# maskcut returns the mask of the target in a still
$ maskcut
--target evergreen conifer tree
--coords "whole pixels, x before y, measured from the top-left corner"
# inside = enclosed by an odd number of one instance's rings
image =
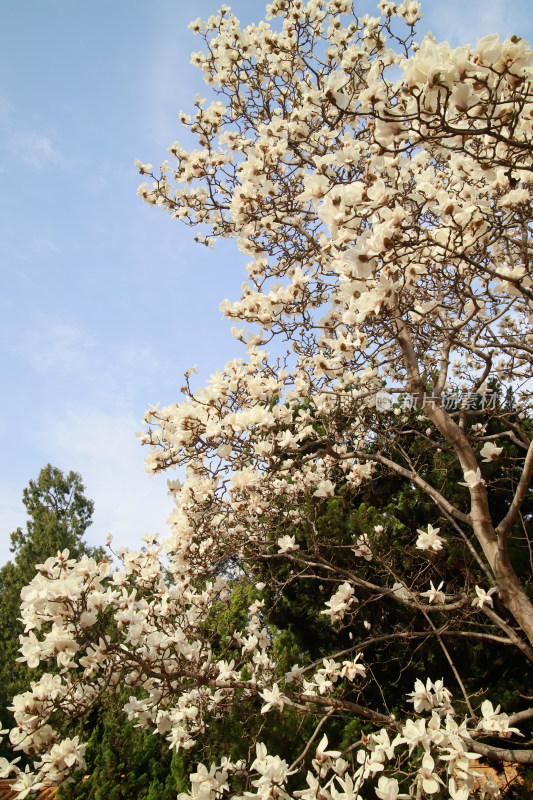
[[[67,474],[47,463],[36,480],[31,480],[23,493],[23,502],[28,514],[26,529],[19,528],[11,534],[11,551],[15,556],[0,569],[0,619],[2,630],[0,641],[0,721],[2,728],[13,727],[13,716],[7,709],[16,694],[26,688],[28,681],[28,668],[17,661],[19,654],[19,636],[24,630],[19,618],[20,592],[35,576],[35,566],[60,551],[68,549],[71,557],[78,559],[84,554],[102,558],[103,550],[88,548],[83,539],[84,534],[91,523],[94,505],[84,494],[85,489],[80,475],[72,471]],[[11,757],[13,753],[4,745],[2,755]],[[37,671],[32,671],[31,679],[37,677]]]

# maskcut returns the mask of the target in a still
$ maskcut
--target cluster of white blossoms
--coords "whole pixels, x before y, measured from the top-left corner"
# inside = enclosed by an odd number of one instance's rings
[[[20,648],[26,661],[35,658],[27,643],[36,643],[35,629],[43,636],[39,656],[50,661],[52,651],[62,669],[59,675],[45,674],[28,692],[15,698],[13,709],[17,725],[10,734],[14,746],[29,754],[44,751],[31,785],[38,788],[45,781],[59,782],[75,769],[85,768],[84,746],[77,737],[60,739],[57,725],[65,713],[73,717],[85,712],[115,679],[119,667],[131,688],[142,684],[148,695],[142,700],[132,695],[124,710],[142,726],[152,726],[167,738],[171,747],[189,749],[203,729],[202,714],[225,707],[236,689],[262,698],[261,714],[306,702],[323,707],[335,702],[352,706],[335,687],[367,679],[367,670],[358,653],[350,659],[325,658],[318,664],[301,670],[296,666],[276,682],[271,635],[260,619],[264,601],[258,599],[250,606],[246,629],[233,635],[242,653],[241,664],[215,657],[206,641],[199,638],[215,603],[219,603],[228,586],[223,579],[207,583],[201,592],[184,584],[164,585],[157,538],[150,536],[151,544],[143,553],[121,552],[121,568],[110,572],[109,562],[84,558],[79,564],[68,558],[68,551],[49,559],[25,591],[21,611],[28,634]],[[450,751],[461,754],[446,762],[450,778],[469,778],[455,763],[479,757],[467,752],[467,744],[477,731],[511,732],[508,716],[486,703],[482,706],[483,719],[473,731],[455,722],[450,693],[440,682],[427,681],[426,687],[418,680],[411,700],[418,715],[431,711],[431,719],[408,719],[402,726],[393,718],[375,713],[374,717],[387,725],[362,744],[356,755],[357,769],[352,774],[341,753],[325,751],[324,741],[316,753],[317,775],[306,779],[333,798],[344,797],[343,786],[362,787],[396,757],[398,748],[424,747],[425,757],[416,775],[417,783],[441,779],[427,776],[428,758],[447,757]],[[279,757],[266,754],[250,766],[250,774],[263,776],[250,784],[258,790],[246,796],[265,798],[275,785],[284,797],[283,784],[292,773]],[[227,762],[221,768],[201,769],[203,791],[199,793],[199,777],[191,776],[193,798],[211,786],[215,798],[222,773],[226,784],[234,770],[245,767]],[[352,589],[346,582],[328,604],[334,618],[351,600]],[[26,791],[27,774],[18,771],[19,789]],[[3,775],[17,770],[16,765],[4,764]],[[143,673],[140,664],[150,665],[150,679]],[[113,614],[115,629],[111,634],[109,611]],[[396,738],[390,743],[387,730],[396,731]],[[243,663],[251,677],[242,679]],[[87,609],[98,611],[88,619]],[[390,784],[380,781],[380,791]]]
[[[16,726],[10,735],[14,747],[37,759],[33,773],[2,763],[2,774],[15,773],[20,797],[46,780],[59,781],[84,764],[84,745],[63,731],[122,682],[133,690],[125,709],[129,718],[163,736],[174,750],[194,748],[210,719],[230,713],[235,696],[256,701],[259,715],[300,713],[318,720],[314,736],[302,754],[272,754],[258,741],[253,762],[199,764],[180,800],[236,798],[335,800],[444,796],[464,800],[475,794],[476,761],[481,755],[530,763],[531,751],[516,749],[514,720],[475,692],[470,696],[450,653],[449,642],[474,640],[482,647],[513,646],[522,659],[533,659],[533,608],[509,557],[507,540],[519,518],[533,473],[533,447],[526,423],[533,342],[532,216],[533,168],[533,51],[523,39],[491,36],[456,50],[429,35],[418,45],[413,38],[420,3],[380,1],[376,16],[356,17],[351,0],[273,0],[265,21],[243,28],[228,7],[190,27],[205,40],[206,50],[192,54],[209,88],[210,100],[197,96],[194,115],[180,114],[181,122],[199,141],[191,152],[174,141],[159,174],[140,161],[140,197],[199,230],[197,241],[209,246],[219,237],[232,237],[249,260],[240,298],[220,306],[247,352],[218,371],[202,389],[190,385],[196,367],[186,370],[182,403],[149,409],[140,439],[148,448],[147,471],[181,468],[180,481],[168,481],[174,504],[168,537],[147,536],[141,551],[119,550],[117,566],[84,558],[78,564],[65,553],[50,557],[22,594],[21,659],[32,668],[49,661],[58,674],[46,674],[13,701]],[[317,661],[285,668],[277,657],[268,605],[281,602],[288,585],[301,582],[320,607],[315,616],[339,644]],[[419,679],[405,701],[414,705],[403,721],[392,714],[372,661],[377,648],[411,641],[439,648],[458,702],[440,680]],[[331,716],[365,722],[375,730],[341,751],[313,742]],[[214,621],[244,580],[256,592],[241,626],[221,642]],[[384,507],[353,519],[356,496],[381,478],[393,481]],[[503,517],[493,520],[487,496],[493,485],[508,493]],[[383,410],[375,399],[385,388],[391,397],[414,397],[414,407]],[[404,504],[418,492],[434,505],[413,523]],[[513,387],[522,418],[500,393],[502,381]],[[384,699],[380,711],[365,702],[365,686]],[[443,400],[448,395],[464,397],[462,407],[449,409]],[[496,405],[486,402],[489,387],[499,397]],[[533,711],[524,708],[515,718],[528,720]]]
[[[440,684],[433,686],[429,680],[428,685],[435,690],[431,703],[425,705],[424,710],[432,710],[431,716],[416,720],[407,719],[405,725],[396,727],[397,732],[392,741],[386,729],[369,735],[357,750],[354,770],[340,751],[328,749],[328,739],[325,734],[314,751],[315,755],[306,776],[307,789],[294,791],[294,796],[303,800],[314,800],[318,797],[328,800],[347,800],[364,796],[359,794],[370,778],[375,786],[375,795],[382,800],[396,800],[418,796],[430,796],[445,789],[452,800],[467,800],[475,786],[476,762],[480,756],[468,750],[469,736],[464,726],[454,720],[449,701],[450,695]],[[291,797],[287,787],[288,780],[295,772],[292,766],[278,756],[271,756],[262,742],[256,745],[257,756],[250,766],[254,791],[246,792],[246,797],[264,800],[274,797],[286,800]],[[193,800],[200,797],[216,798],[222,789],[231,791],[231,775],[244,769],[242,762],[233,763],[225,758],[220,765],[212,764],[209,770],[201,763],[191,777],[191,792],[179,795],[179,800]],[[413,774],[409,793],[401,793],[398,779],[383,774],[388,764],[394,759],[399,759],[406,749],[411,754],[417,747],[423,751],[418,768]],[[437,758],[445,763],[447,783],[438,775]],[[497,796],[496,786],[496,792],[488,791],[487,796]]]
[[[353,603],[359,602],[354,595],[354,588],[348,582],[344,582],[326,604],[326,608],[322,613],[330,616],[332,621],[342,621],[345,615]]]

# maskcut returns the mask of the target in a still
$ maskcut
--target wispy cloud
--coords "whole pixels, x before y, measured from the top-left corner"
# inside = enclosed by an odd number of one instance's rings
[[[67,161],[54,144],[51,139],[36,132],[19,132],[10,136],[9,147],[15,158],[34,169],[42,170],[51,167],[65,166]]]
[[[171,499],[167,496],[166,475],[151,477],[145,473],[143,461],[146,454],[135,435],[139,425],[132,414],[123,409],[115,409],[112,414],[82,405],[70,409],[58,419],[49,412],[39,427],[34,443],[36,447],[47,453],[48,460],[62,470],[81,472],[87,496],[95,501],[93,524],[86,533],[86,540],[93,546],[104,546],[107,533],[112,533],[115,547],[126,547],[138,548],[141,544],[140,537],[147,532],[159,532],[164,539],[167,529],[166,521],[172,509]],[[0,485],[0,528],[3,532],[0,542],[0,564],[12,558],[9,534],[18,527],[25,527],[27,518],[22,501],[22,486],[17,486],[5,478]]]
[[[30,129],[23,121],[16,118],[16,108],[8,97],[0,94],[0,126],[2,130],[2,157],[5,161],[0,166],[0,172],[8,172],[22,165],[38,171],[42,171],[48,168],[65,168],[68,164],[68,160],[61,151],[55,134],[37,129]]]
[[[36,254],[41,254],[60,253],[60,247],[53,241],[47,238],[39,237],[35,237],[30,240],[30,244],[32,251]]]
[[[136,397],[140,387],[150,385],[158,375],[169,374],[172,368],[168,358],[162,358],[151,347],[131,341],[110,341],[105,337],[65,320],[42,313],[36,316],[33,325],[11,342],[6,340],[3,344],[38,376],[45,376],[53,381],[59,394],[90,396],[97,406],[106,405],[113,408],[118,404],[132,404],[132,398]]]
[[[94,338],[76,326],[61,322],[49,322],[45,317],[41,317],[41,323],[30,329],[19,339],[15,346],[18,352],[31,366],[39,374],[50,373],[50,371],[85,371],[88,365],[88,361],[95,349],[96,345]]]
[[[149,348],[109,342],[79,326],[41,314],[33,327],[11,345],[11,353],[16,355],[22,369],[34,371],[36,377],[29,382],[46,388],[33,405],[32,461],[38,460],[39,467],[49,462],[62,469],[80,471],[88,494],[95,502],[94,524],[88,532],[88,540],[95,545],[102,544],[108,531],[113,534],[117,546],[137,547],[143,534],[149,531],[165,532],[167,519],[172,505],[166,494],[166,476],[150,478],[143,469],[147,448],[142,448],[135,434],[140,428],[144,404],[139,409],[140,382],[151,376],[161,372],[161,361]],[[23,486],[15,486],[7,473],[0,484],[0,524],[5,533],[4,542],[0,541],[0,564],[10,558],[8,533],[26,522],[21,499]],[[36,478],[37,471],[24,479]]]
[[[88,538],[93,545],[103,544],[107,533],[113,533],[115,546],[140,547],[140,537],[146,532],[158,532],[165,534],[166,520],[171,510],[171,503],[166,492],[166,481],[160,476],[151,478],[145,473],[143,461],[146,454],[135,435],[140,423],[124,409],[109,413],[96,410],[91,406],[71,408],[59,421],[50,417],[40,433],[41,444],[53,452],[56,463],[70,469],[77,469],[76,464],[83,465],[82,473],[87,495],[95,500],[94,524],[88,532]]]

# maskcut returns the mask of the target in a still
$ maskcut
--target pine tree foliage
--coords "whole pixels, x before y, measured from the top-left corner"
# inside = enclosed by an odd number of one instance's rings
[[[0,639],[0,720],[3,728],[13,726],[13,714],[7,710],[15,696],[26,687],[29,679],[34,679],[41,674],[43,670],[28,671],[27,665],[19,661],[19,636],[24,633],[24,627],[20,621],[21,590],[30,583],[35,575],[35,566],[67,549],[72,557],[79,558],[84,554],[101,557],[104,551],[88,547],[82,538],[91,523],[94,505],[85,495],[81,475],[71,471],[66,474],[48,463],[40,472],[36,480],[31,480],[23,492],[23,500],[28,516],[25,530],[20,527],[11,534],[11,551],[14,557],[0,569],[0,620],[2,631]],[[3,744],[1,753],[4,757],[11,754],[10,748]]]

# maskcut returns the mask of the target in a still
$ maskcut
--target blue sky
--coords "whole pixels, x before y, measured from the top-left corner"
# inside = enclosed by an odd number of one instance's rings
[[[170,507],[165,477],[148,478],[143,469],[144,453],[134,435],[149,404],[177,402],[184,369],[198,364],[201,383],[227,360],[243,353],[217,308],[224,297],[236,298],[244,273],[245,258],[227,241],[212,251],[193,243],[193,233],[159,210],[149,208],[135,196],[141,179],[133,165],[134,159],[157,164],[167,157],[166,148],[176,139],[190,144],[179,129],[178,110],[190,111],[196,92],[206,93],[199,72],[189,65],[189,54],[201,44],[186,28],[190,19],[215,13],[220,3],[204,0],[190,4],[175,0],[97,0],[89,4],[66,0],[2,2],[4,30],[0,67],[0,268],[2,282],[0,332],[2,384],[0,426],[3,456],[0,471],[0,564],[9,559],[9,532],[25,522],[21,491],[46,463],[80,472],[95,506],[94,523],[86,536],[92,544],[102,543],[107,532],[114,533],[116,544],[136,547],[143,532],[164,530]],[[421,29],[458,46],[492,32],[532,39],[531,0],[425,0]],[[243,23],[262,18],[265,4],[256,0],[229,3]],[[374,4],[363,0],[361,11],[373,11]]]

